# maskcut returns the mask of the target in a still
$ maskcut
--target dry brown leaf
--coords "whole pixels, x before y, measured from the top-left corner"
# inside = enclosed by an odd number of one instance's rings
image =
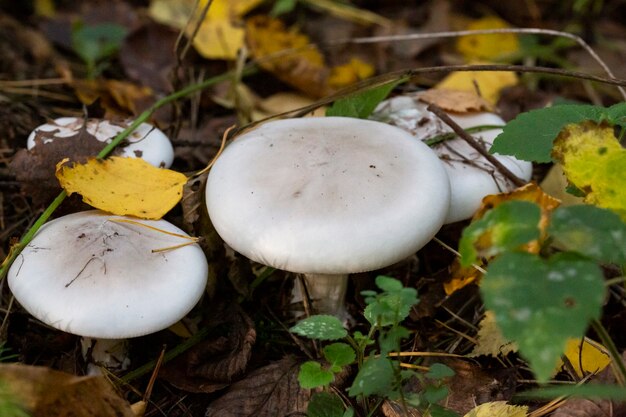
[[[479,329],[476,337],[478,342],[468,356],[472,357],[484,355],[495,357],[513,352],[517,352],[518,349],[516,344],[506,339],[502,334],[496,323],[495,316],[492,311],[486,311],[484,316],[479,325]]]
[[[253,322],[237,304],[230,304],[224,311],[216,315],[214,324],[217,329],[227,329],[226,334],[214,334],[209,336],[208,340],[196,346],[180,357],[166,365],[161,371],[160,376],[175,386],[186,391],[210,393],[228,386],[233,380],[242,375],[246,368],[256,339],[256,333]]]
[[[474,92],[468,91],[445,89],[431,89],[418,93],[416,96],[419,100],[428,104],[434,104],[449,112],[461,113],[485,111],[493,111],[493,106],[487,101]]]
[[[0,364],[0,379],[12,393],[15,401],[34,417],[134,417],[129,404],[118,395],[106,379],[102,377],[79,377],[50,369],[50,368],[17,364]]]
[[[154,100],[153,94],[151,89],[147,87],[143,87],[133,83],[124,81],[99,79],[97,80],[73,80],[72,85],[79,100],[84,104],[89,106],[95,103],[99,98],[99,104],[105,111],[104,118],[128,117],[128,115],[137,115]]]
[[[278,413],[284,416],[305,413],[311,394],[310,390],[301,388],[297,377],[301,362],[290,355],[278,361],[274,362],[251,373],[244,379],[232,385],[226,394],[212,403],[208,408],[205,417],[240,417],[244,416],[265,417],[275,417]]]

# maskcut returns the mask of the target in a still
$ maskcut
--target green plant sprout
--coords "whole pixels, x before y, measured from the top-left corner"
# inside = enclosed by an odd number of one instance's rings
[[[127,29],[120,25],[112,23],[103,23],[95,25],[86,25],[81,21],[77,21],[72,26],[72,47],[74,51],[83,61],[86,65],[86,79],[94,79],[105,69],[108,64],[105,60],[114,55],[119,49],[127,33]]]
[[[409,315],[411,308],[418,303],[417,291],[413,288],[405,288],[399,280],[385,276],[377,276],[376,284],[380,291],[362,291],[366,304],[364,316],[370,326],[368,333],[364,334],[357,331],[350,335],[337,317],[326,315],[315,315],[301,321],[290,329],[294,333],[314,340],[334,342],[322,347],[323,364],[317,361],[308,361],[302,364],[298,378],[302,388],[327,388],[334,380],[336,375],[346,366],[357,365],[358,371],[348,391],[349,396],[362,398],[364,403],[373,396],[399,401],[405,409],[410,406],[429,413],[434,417],[456,416],[456,414],[436,404],[449,394],[442,381],[455,373],[445,365],[439,364],[432,365],[428,373],[424,375],[413,370],[401,369],[400,361],[389,357],[390,353],[400,351],[400,342],[411,334],[400,323]],[[312,398],[307,413],[310,417],[346,417],[353,414],[353,409],[345,409],[339,397],[328,393],[315,393]],[[418,378],[425,388],[422,392],[414,394],[403,392],[403,383],[412,378]]]

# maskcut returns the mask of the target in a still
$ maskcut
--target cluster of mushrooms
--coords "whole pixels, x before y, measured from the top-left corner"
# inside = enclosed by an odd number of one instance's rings
[[[472,217],[484,196],[514,188],[486,159],[458,137],[430,147],[421,141],[451,130],[413,96],[400,96],[381,103],[370,120],[335,117],[317,117],[272,121],[239,136],[227,147],[211,169],[206,185],[206,202],[211,222],[226,244],[249,259],[282,270],[303,274],[307,289],[317,311],[347,319],[344,303],[348,274],[383,268],[409,257],[429,242],[443,225]],[[158,250],[178,246],[185,233],[166,221],[129,220],[94,210],[63,216],[45,225],[17,259],[9,271],[9,285],[18,302],[35,317],[57,329],[84,336],[85,349],[95,354],[94,340],[104,347],[106,360],[113,356],[121,367],[125,360],[112,354],[106,341],[140,336],[166,328],[186,315],[202,297],[207,279],[207,261],[197,243],[172,250]],[[505,124],[496,114],[479,113],[449,116],[462,127]],[[147,144],[147,135],[158,130],[143,125],[127,155],[146,157],[155,147]],[[497,155],[498,160],[523,181],[529,181],[532,167],[529,163]],[[62,135],[69,120],[61,120],[55,126],[38,128],[40,140]],[[488,147],[500,131],[495,128],[475,135]],[[153,165],[168,166],[173,157],[151,156]],[[99,130],[96,122],[89,130],[93,134]]]

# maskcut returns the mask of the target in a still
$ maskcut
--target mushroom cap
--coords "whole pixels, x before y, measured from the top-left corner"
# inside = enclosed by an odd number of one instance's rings
[[[203,251],[195,244],[154,254],[150,250],[170,247],[183,243],[188,240],[134,224],[116,222],[110,220],[127,218],[94,210],[63,216],[44,225],[18,257],[10,269],[8,276],[9,287],[20,304],[36,318],[60,330],[87,337],[116,339],[139,336],[161,330],[176,322],[188,313],[202,296],[207,282],[208,266]],[[185,235],[183,231],[164,220],[152,221],[134,219],[132,221],[158,228],[167,232]]]
[[[461,138],[456,138],[433,145],[432,148],[442,160],[450,180],[451,190],[451,198],[450,209],[445,220],[446,224],[470,218],[480,206],[483,196],[512,190],[516,187],[497,171],[494,166]],[[373,115],[372,119],[388,123],[408,131],[418,139],[423,141],[444,133],[452,132],[451,128],[444,123],[433,113],[427,110],[427,104],[420,102],[416,96],[398,96],[380,103]],[[464,129],[478,126],[491,125],[503,126],[505,122],[496,114],[485,112],[459,114],[449,113],[450,117]],[[509,156],[494,154],[497,159],[514,174],[525,181],[529,181],[532,174],[532,164]],[[490,129],[471,134],[478,140],[483,141],[488,150],[501,129]]]
[[[161,130],[147,123],[141,123],[126,139],[126,144],[121,147],[121,156],[130,157],[139,157],[157,167],[168,168],[172,165],[174,157],[174,151],[170,140]],[[35,139],[39,136],[44,144],[59,138],[64,138],[76,135],[84,125],[84,119],[75,117],[63,117],[37,127],[27,138],[27,149],[32,149],[37,143]],[[90,118],[85,125],[88,132],[102,142],[110,143],[114,137],[129,126],[132,121],[128,120],[114,122],[107,120]]]
[[[223,153],[212,168],[207,181],[206,196],[209,215],[217,231],[227,244],[252,260],[284,270],[301,273],[344,274],[378,269],[401,260],[417,251],[433,237],[441,226],[449,206],[449,183],[442,164],[429,148],[402,130],[383,123],[359,119],[336,117],[292,119],[269,122],[237,138]]]

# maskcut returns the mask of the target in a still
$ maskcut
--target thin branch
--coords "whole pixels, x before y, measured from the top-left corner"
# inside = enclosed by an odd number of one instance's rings
[[[430,104],[427,109],[436,115],[445,123],[452,128],[455,133],[477,151],[495,167],[508,179],[518,187],[521,187],[527,183],[518,177],[505,166],[495,157],[488,152],[483,146],[453,120],[445,111],[435,104]]]
[[[425,39],[448,38],[453,38],[462,36],[475,35],[505,34],[508,33],[545,35],[566,38],[574,41],[588,53],[600,66],[606,73],[610,77],[615,79],[616,77],[608,66],[600,57],[582,38],[577,35],[565,32],[555,30],[535,28],[503,28],[499,29],[470,30],[456,31],[450,31],[431,33],[369,37],[339,40],[330,43],[327,45],[346,44],[361,44],[385,42],[393,42]],[[617,87],[626,101],[626,92],[621,85]]]

